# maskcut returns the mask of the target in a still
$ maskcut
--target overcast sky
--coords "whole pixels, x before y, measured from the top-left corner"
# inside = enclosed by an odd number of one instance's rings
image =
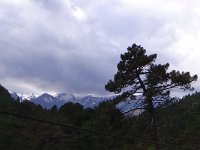
[[[135,43],[141,45],[146,49],[148,54],[157,53],[159,63],[170,62],[170,69],[177,69],[181,71],[189,71],[193,74],[200,74],[200,1],[198,0],[98,0],[0,0],[0,83],[8,89],[14,91],[21,93],[34,93],[39,94],[46,91],[50,93],[63,92],[81,94],[89,94],[104,95],[109,93],[104,90],[104,85],[112,78],[116,71],[116,66],[120,59],[120,54],[125,52],[127,47]],[[200,83],[199,82],[196,82],[195,86],[198,91]]]

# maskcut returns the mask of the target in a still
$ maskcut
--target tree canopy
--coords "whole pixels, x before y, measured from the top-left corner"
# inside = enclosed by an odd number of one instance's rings
[[[145,49],[139,45],[133,44],[132,46],[127,48],[127,52],[121,55],[121,59],[117,66],[118,70],[114,76],[114,80],[110,80],[105,86],[105,89],[111,92],[121,93],[121,100],[128,98],[132,100],[137,100],[136,105],[134,111],[137,109],[144,109],[148,111],[149,121],[153,129],[153,136],[155,141],[158,142],[159,140],[159,134],[157,128],[154,106],[157,103],[164,101],[168,98],[170,94],[170,89],[177,88],[185,90],[194,90],[191,86],[192,82],[197,80],[197,75],[191,76],[189,72],[182,72],[174,70],[168,72],[169,63],[163,64],[156,64],[155,61],[157,57],[157,54],[147,55]],[[135,97],[136,94],[140,94],[144,98],[136,99]],[[156,150],[160,149],[158,144],[155,145]],[[137,107],[139,106],[143,106],[145,108]]]
[[[140,94],[144,96],[146,100],[158,101],[163,100],[163,97],[169,96],[171,89],[176,88],[187,90],[194,90],[191,86],[192,82],[197,80],[197,75],[191,76],[189,72],[182,72],[173,70],[168,73],[169,63],[163,64],[156,64],[155,61],[157,57],[157,54],[147,55],[145,49],[139,45],[133,44],[132,46],[127,48],[127,52],[121,55],[121,59],[117,66],[118,70],[116,74],[114,75],[114,79],[109,81],[105,86],[105,89],[111,92],[118,93],[116,94],[122,93],[121,95],[122,99],[129,98],[134,100],[135,94]]]

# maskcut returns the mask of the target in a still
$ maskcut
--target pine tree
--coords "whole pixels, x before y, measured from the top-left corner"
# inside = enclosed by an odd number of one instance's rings
[[[126,52],[123,54],[121,54],[121,59],[117,66],[118,70],[114,76],[114,80],[110,80],[105,86],[105,89],[109,91],[117,94],[121,94],[120,96],[121,100],[128,99],[134,100],[135,95],[139,94],[144,97],[138,100],[137,100],[136,104],[138,104],[134,110],[141,109],[142,105],[147,112],[149,116],[149,120],[152,126],[154,134],[155,140],[157,143],[159,140],[156,124],[156,120],[154,106],[157,103],[161,101],[165,101],[170,94],[170,90],[176,88],[187,90],[194,90],[191,86],[192,82],[197,80],[197,75],[191,76],[189,72],[181,72],[174,70],[170,72],[167,71],[169,67],[169,63],[163,64],[165,65],[155,63],[156,57],[157,59],[157,54],[147,55],[145,49],[139,45],[133,44],[132,47],[128,47]],[[157,150],[159,149],[159,145],[154,145]]]

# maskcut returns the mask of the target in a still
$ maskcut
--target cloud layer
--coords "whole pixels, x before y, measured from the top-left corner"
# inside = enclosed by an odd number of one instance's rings
[[[112,0],[108,1],[104,0],[89,1],[69,0],[1,0],[0,3],[0,54],[0,73],[1,83],[11,90],[18,92],[25,93],[29,92],[40,93],[44,91],[51,92],[65,91],[65,92],[81,94],[91,93],[96,94],[106,94],[104,86],[109,79],[113,76],[116,71],[116,65],[119,60],[120,54],[124,52],[128,46],[134,43],[140,44],[147,49],[147,53],[158,53],[158,62],[162,63],[169,62],[174,70],[175,69],[190,71],[192,74],[198,73],[200,53],[199,51],[200,43],[200,31],[199,27],[200,23],[200,6],[198,0],[188,1],[178,1],[171,0],[167,1],[159,0],[143,1],[129,0],[125,1],[121,0]],[[196,88],[199,87],[197,82]]]

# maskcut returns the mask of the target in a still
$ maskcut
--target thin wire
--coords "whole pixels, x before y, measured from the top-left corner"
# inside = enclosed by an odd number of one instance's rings
[[[143,143],[150,144],[158,144],[162,146],[169,147],[184,149],[196,150],[196,149],[189,147],[173,145],[165,144],[167,143],[162,143],[151,141],[139,139],[133,138],[122,136],[115,135],[111,134],[108,134],[102,133],[98,131],[84,128],[77,127],[72,125],[60,123],[52,121],[46,120],[44,120],[36,118],[31,117],[18,114],[6,111],[0,110],[0,112],[1,114],[10,115],[15,117],[22,118],[35,121],[38,122],[45,123],[53,125],[58,126],[69,128],[82,131],[91,133],[98,134],[103,136],[107,136],[117,138],[119,138],[131,141]]]

